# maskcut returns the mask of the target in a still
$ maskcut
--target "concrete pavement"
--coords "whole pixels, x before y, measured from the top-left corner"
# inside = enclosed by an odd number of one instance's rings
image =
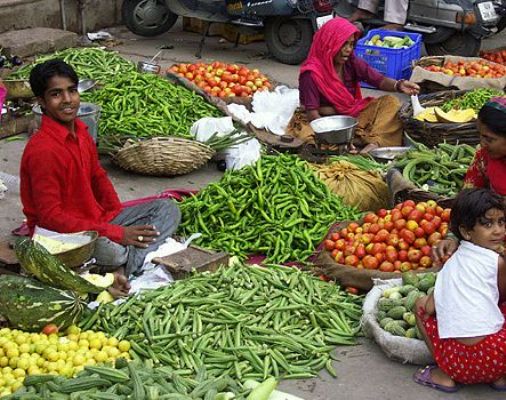
[[[338,374],[338,379],[332,378],[324,371],[319,379],[287,381],[281,383],[280,389],[308,400],[348,399],[352,400],[415,399],[441,400],[450,398],[462,400],[487,399],[493,400],[505,399],[504,395],[496,392],[484,385],[463,388],[456,394],[448,395],[424,388],[412,382],[411,376],[417,368],[389,360],[381,351],[377,345],[369,340],[363,339],[361,345],[353,347],[341,347],[336,350],[342,361],[334,363]],[[114,34],[124,42],[115,49],[134,61],[150,59],[162,45],[174,47],[164,52],[161,61],[162,65],[166,67],[176,62],[196,62],[195,53],[200,39],[200,35],[182,32],[180,23],[170,32],[155,38],[140,38],[130,33],[123,27],[111,29]],[[112,165],[109,160],[102,159],[122,200],[128,200],[157,193],[168,188],[201,188],[210,182],[218,180],[221,175],[212,163],[200,170],[185,176],[173,178],[153,178],[128,174]],[[220,41],[219,38],[208,38],[201,61],[208,62],[218,59],[222,61],[246,64],[259,69],[276,80],[297,87],[297,78],[298,66],[289,66],[281,64],[267,57],[267,51],[263,42],[234,48],[232,43]],[[0,236],[4,236],[23,221],[18,193],[10,192],[5,200],[0,200]],[[22,152],[26,141],[16,141],[8,142],[4,140],[0,142],[0,171],[17,175]],[[504,43],[504,34],[486,43],[486,47],[496,47]],[[381,95],[379,91],[366,91],[371,95]]]

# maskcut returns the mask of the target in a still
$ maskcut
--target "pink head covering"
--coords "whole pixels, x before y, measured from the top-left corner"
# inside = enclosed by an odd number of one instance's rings
[[[343,46],[352,35],[358,36],[360,32],[356,26],[352,24],[344,18],[336,17],[326,23],[315,33],[310,51],[306,61],[301,65],[300,73],[307,71],[311,71],[314,80],[320,92],[328,99],[339,114],[352,116],[356,117],[367,105],[373,98],[362,98],[359,82],[355,82],[356,88],[356,97],[353,96],[339,77],[334,66],[334,58],[339,52]]]

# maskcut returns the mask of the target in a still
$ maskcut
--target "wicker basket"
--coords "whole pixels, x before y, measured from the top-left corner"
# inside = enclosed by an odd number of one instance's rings
[[[472,145],[478,144],[480,140],[479,133],[476,122],[458,123],[432,123],[418,120],[413,117],[413,111],[411,102],[407,102],[400,108],[399,115],[403,123],[405,132],[414,140],[431,147],[443,142],[452,144],[461,143],[466,143]],[[443,104],[447,101],[461,96],[468,91],[446,91],[433,94],[420,96],[420,102],[422,106],[427,107],[439,106]]]
[[[208,146],[200,142],[174,137],[158,137],[140,141],[128,140],[123,147],[116,154],[113,159],[115,163],[124,169],[133,172],[146,175],[159,176],[166,176],[181,175],[189,173],[199,168],[205,164],[211,159],[215,152]]]

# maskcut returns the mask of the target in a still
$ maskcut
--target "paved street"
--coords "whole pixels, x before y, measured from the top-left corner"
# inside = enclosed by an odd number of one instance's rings
[[[346,399],[351,400],[412,399],[456,399],[460,400],[483,399],[505,399],[504,394],[499,394],[486,386],[466,387],[456,394],[446,395],[417,385],[410,379],[416,368],[391,361],[384,355],[374,343],[364,339],[362,345],[354,347],[337,349],[342,361],[334,363],[339,377],[335,380],[323,371],[320,379],[289,381],[281,383],[281,389],[308,400]],[[176,62],[196,62],[195,53],[200,39],[200,35],[182,32],[180,22],[172,31],[159,37],[148,39],[137,37],[122,27],[109,30],[124,43],[116,48],[125,56],[135,61],[147,60],[157,53],[161,46],[173,47],[163,53],[161,61],[164,68]],[[208,62],[216,60],[245,64],[259,69],[277,81],[297,87],[298,66],[289,66],[281,64],[266,56],[267,51],[264,43],[258,43],[236,47],[231,43],[213,37],[208,39],[203,52],[202,62]],[[154,178],[131,175],[112,166],[108,159],[103,159],[104,164],[109,172],[122,200],[127,200],[157,193],[167,188],[200,188],[212,181],[218,180],[221,174],[213,163],[191,174],[175,178]],[[4,236],[23,221],[18,194],[13,192],[0,202],[0,235]],[[0,142],[0,171],[17,175],[20,160],[25,141]],[[486,42],[484,47],[491,48],[504,45],[506,36],[504,34]],[[382,92],[374,91],[366,91],[371,95],[378,96]]]

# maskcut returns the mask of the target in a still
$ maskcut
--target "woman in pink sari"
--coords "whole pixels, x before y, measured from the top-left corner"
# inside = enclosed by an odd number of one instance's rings
[[[417,94],[420,89],[417,84],[404,80],[394,80],[384,76],[361,59],[354,55],[354,45],[360,34],[358,28],[345,19],[336,17],[325,24],[316,32],[308,58],[301,66],[299,80],[300,99],[309,121],[328,115],[348,115],[358,118],[356,136],[361,146],[370,145],[368,148],[379,146],[397,146],[402,144],[402,124],[397,115],[401,104],[395,96],[383,96],[375,99],[371,97],[362,98],[360,82],[363,81],[383,91],[404,93],[410,95]]]

